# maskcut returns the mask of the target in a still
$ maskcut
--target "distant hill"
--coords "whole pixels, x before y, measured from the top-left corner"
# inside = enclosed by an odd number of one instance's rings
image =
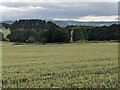
[[[13,21],[2,21],[1,23],[11,24],[15,22]]]
[[[71,21],[53,21],[53,22],[62,27],[64,27],[72,25],[76,25],[89,26],[109,26],[113,24],[118,24],[118,22],[117,21],[111,22],[85,22]]]
[[[113,24],[118,24],[118,22],[116,21],[112,22],[114,21],[108,22],[84,22],[74,21],[70,20],[66,21],[62,20],[64,21],[57,21],[51,20],[51,21],[61,27],[64,27],[72,25],[76,25],[89,26],[109,26]],[[11,24],[15,22],[13,21],[2,21],[1,23]]]
[[[13,21],[0,21],[0,28],[4,27],[8,27],[13,23],[15,22]]]

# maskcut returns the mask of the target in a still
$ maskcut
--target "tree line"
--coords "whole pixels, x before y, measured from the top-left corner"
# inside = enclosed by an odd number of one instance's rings
[[[23,20],[15,21],[15,23],[14,23],[10,26],[10,30],[11,32],[7,37],[10,41],[15,42],[44,42],[48,43],[59,42],[67,42],[69,38],[68,37],[67,31],[61,28],[52,22],[51,21],[47,21],[43,20],[34,19],[32,20]]]
[[[114,24],[110,26],[93,27],[91,26],[69,26],[67,27],[69,31],[69,28],[74,30],[74,36],[73,37],[74,41],[81,40],[96,41],[112,40],[118,40],[116,41],[120,40],[120,25],[118,24]]]
[[[114,24],[110,26],[95,27],[89,26],[68,26],[64,28],[59,27],[59,26],[54,23],[50,21],[41,20],[37,19],[33,19],[29,20],[20,20],[16,21],[11,25],[9,26],[11,33],[7,35],[7,38],[12,42],[32,42],[30,43],[37,42],[51,43],[58,42],[69,42],[71,37],[70,33],[72,29],[74,31],[73,35],[73,39],[74,41],[85,40],[89,40],[87,41],[94,40],[98,41],[109,40],[120,40],[120,25],[118,24]]]

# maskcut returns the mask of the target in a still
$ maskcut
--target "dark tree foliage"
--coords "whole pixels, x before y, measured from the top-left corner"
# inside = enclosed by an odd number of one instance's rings
[[[96,27],[88,30],[88,40],[100,40],[98,41],[107,40],[119,40],[120,38],[120,25],[118,25],[114,24],[110,26]]]
[[[68,34],[66,29],[66,31],[61,28],[55,24],[50,21],[46,22],[45,20],[32,19],[30,20],[24,20],[14,21],[16,22],[12,24],[10,28],[11,33],[7,36],[8,39],[13,42],[30,42],[28,41],[33,42],[46,42],[50,43],[57,42],[66,42],[70,39],[68,39]]]
[[[120,40],[120,25],[118,24],[114,24],[110,26],[95,27],[85,26],[67,26],[66,28],[62,28],[53,23],[54,22],[42,20],[36,19],[32,19],[30,20],[22,20],[16,21],[11,25],[9,26],[10,28],[11,33],[7,36],[8,39],[13,42],[31,42],[29,43],[38,42],[48,43],[61,42],[66,42],[70,41],[70,33],[72,29],[73,31],[73,39],[74,41],[83,40],[94,40],[98,41],[105,40]]]
[[[71,30],[75,30],[74,31],[73,37],[74,41],[81,40],[93,40],[97,41],[110,40],[120,40],[120,25],[118,24],[114,24],[110,26],[95,27],[85,26],[69,26],[65,28],[69,31],[69,34]]]
[[[69,26],[65,28],[69,31],[69,35],[72,29],[74,31],[73,35],[73,39],[74,41],[83,40],[87,40],[87,29],[81,26]],[[70,38],[70,35],[69,36]]]

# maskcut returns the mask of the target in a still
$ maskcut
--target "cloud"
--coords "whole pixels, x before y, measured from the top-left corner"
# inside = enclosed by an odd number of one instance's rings
[[[118,21],[118,19],[115,19],[119,17],[115,15],[113,16],[89,16],[81,17],[77,20],[80,21]]]
[[[74,19],[72,20],[76,19],[76,20],[82,17],[89,16],[96,16],[94,17],[103,16],[114,16],[118,14],[118,6],[117,2],[55,2],[54,0],[51,2],[44,2],[41,0],[41,2],[28,2],[25,0],[25,2],[2,2],[2,3],[0,7],[1,8],[3,9],[1,11],[3,20],[6,19],[12,19],[27,18],[34,18],[51,19]]]
[[[65,0],[67,1],[63,0],[34,0],[34,2],[119,2],[119,0],[83,0],[85,1],[81,0]],[[22,0],[24,1],[18,0],[2,0],[2,2],[10,2],[8,1],[15,2],[33,2],[33,0]]]

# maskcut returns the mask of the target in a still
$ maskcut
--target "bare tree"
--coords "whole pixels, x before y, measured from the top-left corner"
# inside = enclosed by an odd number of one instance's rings
[[[70,33],[70,42],[73,42],[73,36],[74,30],[72,29]]]

